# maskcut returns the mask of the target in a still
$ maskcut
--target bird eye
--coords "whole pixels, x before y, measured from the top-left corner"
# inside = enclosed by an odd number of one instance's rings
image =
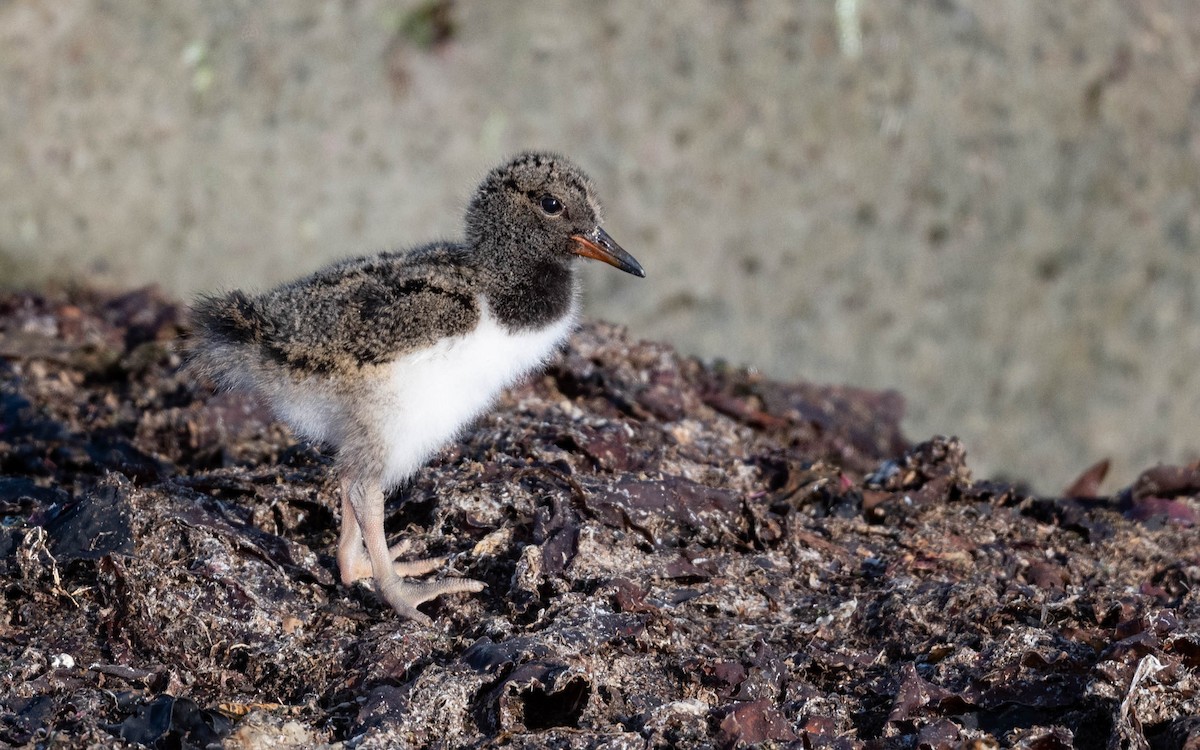
[[[547,194],[542,196],[540,200],[541,209],[547,214],[552,216],[557,215],[563,211],[563,205],[556,197]]]

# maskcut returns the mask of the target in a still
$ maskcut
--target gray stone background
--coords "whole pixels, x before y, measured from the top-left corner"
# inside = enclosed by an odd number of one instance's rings
[[[13,287],[67,276],[123,286],[154,282],[177,294],[224,287],[262,287],[310,270],[328,260],[457,234],[467,193],[487,169],[514,151],[534,147],[562,150],[590,170],[609,206],[607,227],[649,270],[643,282],[598,265],[586,269],[590,314],[626,323],[637,336],[672,340],[686,351],[756,365],[773,376],[899,388],[908,398],[910,435],[959,434],[980,471],[1026,478],[1043,491],[1056,491],[1095,459],[1114,459],[1113,489],[1149,462],[1193,460],[1200,452],[1200,5],[1192,0],[943,0],[456,2],[353,0],[266,2],[0,0],[0,283]]]

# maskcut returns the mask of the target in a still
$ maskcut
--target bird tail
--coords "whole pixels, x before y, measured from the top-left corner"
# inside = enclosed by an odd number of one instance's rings
[[[191,308],[190,323],[191,332],[185,346],[188,370],[196,377],[212,379],[227,387],[235,387],[242,384],[250,366],[257,358],[259,346],[266,332],[267,324],[257,304],[241,292],[236,291],[223,295],[207,295],[199,297]]]

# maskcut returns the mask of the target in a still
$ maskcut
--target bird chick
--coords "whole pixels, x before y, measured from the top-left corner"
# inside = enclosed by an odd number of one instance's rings
[[[474,192],[466,213],[464,242],[435,242],[404,252],[390,252],[333,263],[305,277],[252,297],[239,291],[200,298],[194,306],[190,365],[196,376],[257,393],[297,435],[335,448],[342,514],[337,560],[343,585],[371,576],[378,595],[404,617],[431,622],[416,606],[444,594],[482,590],[482,582],[461,578],[419,582],[408,579],[435,570],[445,558],[397,562],[398,547],[388,548],[384,527],[385,495],[412,475],[436,452],[492,403],[502,389],[543,365],[574,328],[579,308],[575,261],[580,257],[597,259],[642,278],[645,271],[600,227],[600,206],[589,178],[568,160],[552,154],[526,153],[490,172]]]

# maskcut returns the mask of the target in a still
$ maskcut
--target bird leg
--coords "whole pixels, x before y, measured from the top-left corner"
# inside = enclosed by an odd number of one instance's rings
[[[482,582],[464,578],[425,582],[409,582],[401,576],[421,575],[430,572],[446,561],[444,557],[405,562],[394,562],[401,545],[388,548],[384,528],[384,495],[377,482],[342,480],[342,526],[340,534],[338,556],[341,577],[345,586],[370,575],[374,580],[376,592],[401,615],[427,625],[433,621],[415,608],[443,594],[480,591],[485,586]]]
[[[343,480],[341,490],[342,512],[338,548],[338,568],[343,585],[349,586],[359,579],[371,576],[370,561],[366,554],[361,529],[354,513],[350,498],[350,485]]]
[[[373,577],[372,565],[363,541],[362,533],[350,502],[349,483],[343,483],[342,492],[342,521],[338,549],[338,563],[340,575],[343,585],[349,586],[359,580]],[[393,567],[398,576],[419,576],[433,571],[445,563],[447,557],[435,557],[425,559],[401,562],[395,561]],[[405,551],[405,544],[396,544],[389,548],[389,556],[394,560]]]
[[[339,543],[338,560],[340,575],[343,585],[349,586],[359,580],[373,577],[373,569],[356,520],[351,509],[347,507],[344,511],[349,521],[343,524]],[[394,560],[393,569],[399,577],[419,576],[432,572],[444,564],[448,558],[444,556],[407,561],[395,560],[406,551],[406,545],[396,544],[389,548],[389,555]]]

